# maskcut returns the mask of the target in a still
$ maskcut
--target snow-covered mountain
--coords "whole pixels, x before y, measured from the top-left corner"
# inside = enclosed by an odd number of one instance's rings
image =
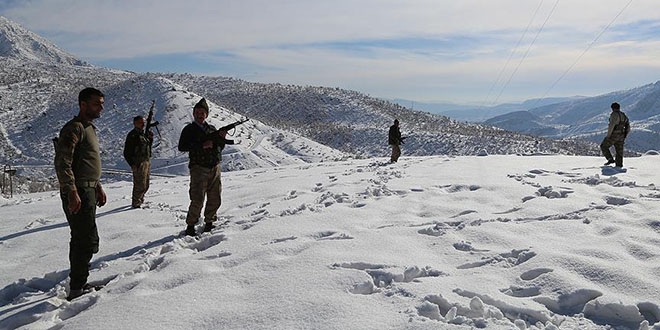
[[[250,122],[237,128],[235,138],[240,143],[224,150],[223,171],[360,157],[385,156],[390,152],[387,143],[387,130],[396,117],[401,121],[403,134],[409,136],[403,148],[404,155],[429,155],[524,154],[547,153],[593,155],[599,152],[594,145],[573,141],[559,141],[515,133],[488,126],[459,122],[446,117],[409,109],[391,102],[373,98],[357,92],[335,88],[252,83],[231,78],[195,76],[187,74],[141,74],[86,65],[35,34],[2,17],[0,29],[3,50],[0,57],[0,162],[19,168],[22,178],[34,178],[29,182],[30,190],[39,190],[48,183],[33,181],[38,177],[48,177],[51,183],[55,180],[52,171],[53,148],[51,140],[67,120],[77,114],[77,94],[83,87],[94,86],[106,93],[106,109],[97,122],[106,173],[127,170],[121,151],[125,137],[132,127],[131,118],[139,114],[146,115],[152,99],[156,101],[156,120],[161,122],[153,169],[154,174],[186,174],[187,155],[179,153],[176,148],[180,131],[191,119],[191,106],[204,96],[211,104],[210,122],[218,126],[226,125],[244,116],[251,118]]]
[[[20,25],[0,15],[0,57],[14,58],[20,60],[37,61],[51,64],[88,65],[84,62],[79,60],[73,55],[62,50],[46,39],[26,29]]]
[[[415,111],[392,102],[371,97],[362,93],[336,88],[255,83],[230,78],[199,76],[187,74],[170,74],[166,77],[230,109],[240,109],[244,113],[276,127],[297,132],[314,140],[337,149],[364,157],[382,156],[388,154],[387,132],[394,119],[400,119],[402,134],[410,137],[403,147],[404,154],[420,156],[450,154],[448,155],[509,154],[555,153],[593,155],[598,153],[594,145],[573,141],[561,141],[541,138],[515,133],[490,126],[461,122],[442,116],[420,111]]]
[[[122,156],[124,139],[132,127],[132,118],[138,114],[146,116],[152,99],[156,103],[155,120],[159,121],[152,169],[155,174],[187,174],[187,154],[177,151],[178,138],[182,128],[192,120],[192,106],[203,97],[189,92],[170,80],[156,75],[119,72],[90,67],[79,67],[42,65],[35,63],[23,66],[14,61],[3,60],[6,64],[0,70],[9,73],[3,76],[23,76],[29,79],[9,83],[0,80],[0,117],[2,124],[0,144],[0,154],[3,163],[8,163],[22,170],[25,176],[40,177],[45,169],[52,180],[52,162],[54,151],[51,139],[58,134],[64,123],[77,114],[77,92],[85,86],[96,86],[105,93],[106,105],[101,117],[95,121],[99,134],[104,168],[108,173],[129,169]],[[223,156],[223,170],[230,170],[345,159],[348,155],[295,134],[265,125],[257,120],[251,120],[230,132],[237,143],[224,149]],[[220,127],[241,119],[244,115],[227,109],[210,102],[210,123]],[[40,175],[29,175],[32,171]]]
[[[660,141],[660,81],[655,83],[627,90],[613,92],[598,96],[564,102],[531,109],[526,114],[520,113],[510,113],[489,119],[484,123],[506,129],[551,138],[581,138],[596,142],[600,142],[605,134],[610,113],[610,103],[615,102],[620,103],[623,111],[627,114],[631,121],[631,133],[626,141],[626,148],[640,152],[658,148]]]
[[[462,105],[447,103],[419,102],[414,102],[407,100],[394,100],[399,104],[409,104],[416,109],[447,116],[453,119],[478,123],[483,122],[491,118],[514,112],[525,111],[538,107],[570,101],[585,98],[582,96],[574,96],[572,97],[551,97],[539,99],[532,99],[524,101],[520,103],[506,103],[493,106],[482,106]]]

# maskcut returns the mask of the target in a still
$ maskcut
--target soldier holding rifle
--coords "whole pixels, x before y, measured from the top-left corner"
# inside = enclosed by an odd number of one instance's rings
[[[221,204],[221,182],[220,178],[221,170],[220,163],[222,150],[226,144],[234,144],[234,140],[226,140],[227,131],[245,121],[240,121],[218,129],[206,122],[209,112],[209,106],[203,97],[193,108],[193,115],[194,121],[184,127],[181,133],[177,150],[189,153],[190,186],[189,190],[190,202],[186,219],[187,227],[184,233],[189,236],[196,236],[195,226],[199,221],[202,209],[204,207],[204,223],[203,232],[209,232],[215,227],[214,223],[217,219],[216,213]],[[205,197],[207,203],[203,205]]]

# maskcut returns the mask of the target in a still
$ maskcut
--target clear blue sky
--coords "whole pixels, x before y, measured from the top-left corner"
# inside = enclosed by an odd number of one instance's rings
[[[213,0],[178,1],[164,0],[0,0],[0,14],[47,38],[63,49],[90,63],[103,66],[140,72],[179,72],[240,78],[248,81],[338,87],[360,91],[377,97],[407,99],[417,101],[445,101],[486,105],[541,97],[582,95],[591,96],[640,86],[660,80],[660,0],[398,0],[243,0],[239,1]]]

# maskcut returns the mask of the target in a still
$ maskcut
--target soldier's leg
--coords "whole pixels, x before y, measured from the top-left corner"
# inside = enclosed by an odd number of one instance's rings
[[[68,211],[68,198],[62,195],[63,204],[71,232],[71,236],[69,256],[70,264],[70,276],[71,280],[70,285],[70,289],[80,289],[86,284],[89,273],[89,264],[93,254],[98,252],[99,246],[99,240],[97,228],[95,220],[96,206],[96,195],[95,188],[87,187],[77,189],[81,200],[81,208],[79,212],[71,215]]]
[[[600,145],[601,150],[603,154],[608,161],[609,162],[614,160],[614,159],[611,153],[610,148],[612,145],[612,141],[606,137],[606,139],[605,137]]]
[[[139,165],[135,165],[137,166],[131,168],[133,176],[132,202],[132,206],[134,207],[139,206],[139,199],[138,197],[140,193],[141,187],[141,181],[140,174]]]
[[[188,210],[186,221],[187,225],[194,225],[198,223],[205,196],[209,169],[199,166],[194,166],[190,168],[190,187],[189,191],[190,203]]]
[[[149,185],[149,175],[150,165],[148,161],[146,161],[139,164],[134,172],[134,181],[133,196],[132,201],[134,208],[135,206],[139,207],[144,201],[144,195],[145,195]]]
[[[398,144],[394,144],[393,146],[392,144],[392,154],[391,161],[393,162],[397,162],[401,154],[400,147]]]
[[[145,173],[144,171],[145,176],[144,183],[145,183],[144,187],[144,191],[143,196],[144,197],[150,186],[150,168],[151,166],[150,161],[146,161],[145,164]],[[142,202],[144,201],[142,197],[141,203]]]
[[[209,174],[209,177],[207,189],[207,199],[205,208],[204,213],[204,220],[206,223],[213,222],[217,219],[217,211],[221,205],[221,192],[222,188],[221,183],[221,169],[220,165],[216,165]]]
[[[615,161],[615,166],[619,167],[623,167],[623,160],[624,146],[624,142],[625,141],[621,140],[614,143],[614,145],[616,154]]]

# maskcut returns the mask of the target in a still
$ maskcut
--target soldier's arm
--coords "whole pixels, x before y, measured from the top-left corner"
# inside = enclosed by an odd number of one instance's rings
[[[619,119],[619,116],[615,116],[615,114],[614,112],[610,115],[608,128],[607,135],[608,138],[612,136],[611,135],[615,127],[618,123]]]
[[[198,148],[201,146],[196,146],[196,142],[194,140],[194,135],[191,129],[189,128],[192,126],[186,126],[182,131],[179,141],[178,146],[178,150],[182,152],[188,152],[192,150],[196,147]]]
[[[100,182],[99,182],[96,187],[96,201],[98,206],[101,207],[105,205],[107,201],[107,197],[106,194],[101,185]]]
[[[61,190],[68,194],[73,191],[76,191],[75,181],[75,177],[72,166],[75,148],[79,142],[82,135],[82,125],[71,125],[64,128],[61,132],[58,141],[55,162],[55,168]]]
[[[134,143],[133,134],[129,133],[126,139],[124,147],[123,155],[129,166],[133,166],[134,165],[133,158]]]

